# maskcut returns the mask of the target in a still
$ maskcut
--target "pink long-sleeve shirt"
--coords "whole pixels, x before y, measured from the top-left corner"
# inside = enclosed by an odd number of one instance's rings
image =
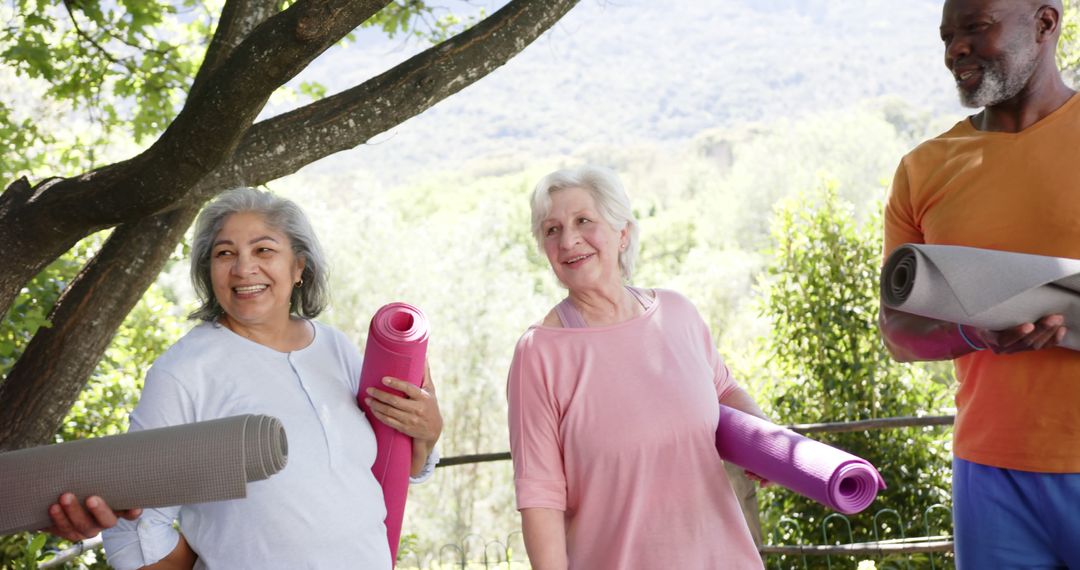
[[[658,289],[656,301],[639,317],[612,326],[589,328],[530,327],[518,342],[508,380],[509,420],[518,509],[545,508],[564,511],[571,570],[686,568],[715,569],[762,568],[762,563],[714,445],[719,412],[718,399],[737,387],[714,346],[707,327],[691,303],[678,293]]]

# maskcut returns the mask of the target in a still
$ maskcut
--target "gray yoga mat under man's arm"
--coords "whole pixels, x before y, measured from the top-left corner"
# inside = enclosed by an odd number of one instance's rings
[[[891,252],[882,270],[881,281],[881,298],[885,305],[896,310],[942,320],[993,330],[999,330],[1035,321],[1046,315],[1059,314],[1064,316],[1067,333],[1061,344],[1067,348],[1080,351],[1080,260],[947,245],[906,244]]]
[[[287,461],[287,442],[284,429],[279,420],[270,416],[249,414],[208,421],[33,448],[0,454],[0,535],[51,526],[48,510],[62,492],[72,492],[81,500],[91,495],[99,495],[114,509],[149,508],[242,498],[246,496],[246,484],[267,478],[284,468]]]

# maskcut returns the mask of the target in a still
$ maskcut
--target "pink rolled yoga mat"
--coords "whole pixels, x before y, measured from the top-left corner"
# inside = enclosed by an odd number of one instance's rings
[[[428,320],[419,309],[407,304],[398,302],[385,305],[377,311],[371,320],[361,374],[358,401],[373,428],[377,444],[377,455],[372,470],[375,477],[382,487],[387,513],[386,520],[387,536],[393,560],[396,559],[408,487],[412,455],[412,442],[411,438],[384,424],[376,418],[364,401],[369,387],[375,387],[402,396],[401,392],[386,387],[382,381],[383,377],[391,376],[421,387],[425,369],[425,358],[429,331]]]
[[[716,446],[721,458],[782,486],[845,514],[854,514],[867,508],[886,485],[883,479],[874,466],[865,460],[841,450],[811,439],[762,419],[720,404],[720,419],[716,434]]]

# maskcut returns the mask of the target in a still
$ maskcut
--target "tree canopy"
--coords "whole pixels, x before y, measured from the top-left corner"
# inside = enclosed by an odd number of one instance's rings
[[[0,99],[0,131],[10,136],[1,171],[8,177],[19,176],[0,196],[0,310],[7,315],[23,287],[86,236],[112,227],[109,237],[65,289],[0,386],[0,450],[43,443],[52,436],[121,322],[160,271],[204,201],[230,187],[262,184],[293,172],[332,153],[355,147],[471,84],[515,56],[575,5],[577,0],[513,0],[492,15],[463,23],[441,6],[416,0],[231,0],[215,4],[184,0],[173,3],[21,0],[6,8],[9,24],[0,37],[0,53],[18,85],[27,86],[22,107]],[[322,97],[283,114],[256,121],[271,95],[328,49],[364,25],[381,27],[387,33],[428,33],[436,44],[396,66],[342,92]],[[123,160],[102,160],[112,141],[126,133],[146,147]],[[91,118],[73,132],[37,118],[50,108],[69,122],[78,110]],[[300,88],[318,97],[319,86],[305,85]],[[44,88],[32,94],[31,82]]]

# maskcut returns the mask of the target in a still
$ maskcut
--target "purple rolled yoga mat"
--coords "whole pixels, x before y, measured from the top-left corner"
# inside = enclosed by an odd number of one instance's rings
[[[883,479],[874,466],[867,461],[837,448],[816,441],[757,417],[720,404],[720,418],[716,434],[716,448],[722,458],[762,477],[845,514],[854,514],[867,508],[886,485]]]
[[[425,315],[416,307],[399,302],[385,305],[376,312],[370,324],[360,381],[358,401],[372,426],[377,441],[377,456],[372,468],[373,474],[382,487],[387,513],[385,522],[392,560],[396,560],[409,481],[412,453],[412,439],[379,421],[364,402],[369,387],[375,387],[400,396],[401,392],[386,387],[382,382],[383,376],[390,376],[404,380],[416,386],[422,386],[429,329]]]

